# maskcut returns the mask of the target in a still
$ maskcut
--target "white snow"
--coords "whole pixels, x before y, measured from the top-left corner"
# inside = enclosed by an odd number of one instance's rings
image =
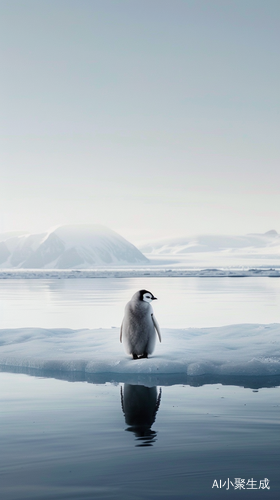
[[[280,324],[241,324],[221,327],[193,329],[162,329],[162,344],[157,343],[155,351],[148,359],[132,360],[124,351],[123,346],[119,341],[119,328],[91,330],[52,329],[30,328],[0,330],[0,367],[30,368],[54,371],[76,371],[95,374],[109,373],[114,374],[182,374],[193,376],[207,374],[225,376],[263,376],[280,374]]]
[[[279,266],[280,244],[280,236],[274,229],[263,234],[250,234],[241,236],[223,235],[204,235],[176,238],[170,238],[140,244],[139,249],[111,229],[98,225],[89,224],[57,226],[42,234],[29,234],[22,232],[11,232],[0,234],[0,269],[91,269],[103,267],[119,267],[129,265],[153,267],[170,267],[177,270],[181,268],[192,267],[200,268],[205,267],[272,267]]]
[[[138,247],[149,259],[152,264],[163,265],[169,265],[173,267],[183,266],[209,266],[213,267],[246,265],[255,266],[267,266],[279,264],[280,246],[280,236],[274,229],[263,234],[251,234],[239,236],[225,235],[201,235],[186,237],[174,238],[170,238],[139,244]]]
[[[274,229],[263,234],[249,234],[241,236],[223,235],[200,235],[188,237],[172,238],[168,238],[154,241],[140,245],[139,248],[145,253],[158,254],[170,254],[175,255],[180,254],[219,251],[244,251],[244,249],[251,253],[258,252],[258,249],[270,249],[276,248],[277,251],[280,246],[280,236]]]
[[[69,269],[65,270],[55,269],[49,269],[45,270],[39,269],[10,269],[0,270],[0,279],[58,279],[103,278],[116,278],[153,277],[216,277],[280,277],[280,266],[267,267],[263,268],[259,267],[251,268],[247,267],[231,268],[198,268],[180,267],[168,268],[160,266],[148,267],[138,266],[134,268],[126,267],[119,267],[103,268],[101,266],[95,269]]]
[[[90,268],[102,265],[114,266],[132,264],[147,264],[148,260],[136,247],[121,236],[108,228],[98,225],[88,224],[90,225],[69,225],[57,227],[47,232],[40,234],[27,234],[11,236],[11,232],[0,235],[0,267],[5,268],[49,268],[53,269]]]

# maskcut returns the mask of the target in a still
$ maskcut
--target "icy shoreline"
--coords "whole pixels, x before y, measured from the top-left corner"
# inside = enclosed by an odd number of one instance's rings
[[[162,329],[163,339],[162,344],[157,344],[154,354],[148,359],[132,360],[130,356],[126,355],[119,341],[119,328],[91,330],[52,329],[30,328],[0,330],[0,366],[2,371],[27,372],[37,371],[46,372],[55,377],[57,373],[72,373],[74,378],[76,373],[80,379],[105,377],[112,381],[127,381],[138,383],[142,380],[174,380],[173,383],[184,383],[188,378],[194,379],[205,376],[217,378],[243,377],[274,377],[280,375],[280,324],[261,325],[256,323],[212,328]]]
[[[120,268],[109,269],[61,270],[49,270],[35,269],[33,270],[19,269],[0,270],[0,279],[76,279],[99,278],[126,278],[143,277],[147,278],[152,277],[199,277],[203,278],[220,277],[280,277],[280,268],[274,267],[272,268],[241,268],[237,269],[219,268],[208,268],[192,269],[180,268],[173,269],[159,268],[140,268],[132,269]]]

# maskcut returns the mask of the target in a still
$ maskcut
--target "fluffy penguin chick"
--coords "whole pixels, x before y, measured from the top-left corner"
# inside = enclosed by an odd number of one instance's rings
[[[120,342],[123,341],[126,352],[132,355],[134,360],[138,358],[138,357],[147,358],[154,350],[156,339],[156,331],[161,342],[160,328],[153,314],[153,310],[150,304],[153,300],[156,300],[152,293],[146,290],[140,290],[134,294],[130,301],[126,304],[124,318],[121,326],[120,335]]]

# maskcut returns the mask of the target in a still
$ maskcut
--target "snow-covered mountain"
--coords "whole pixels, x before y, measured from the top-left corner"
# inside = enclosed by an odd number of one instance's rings
[[[152,264],[157,265],[162,265],[174,267],[183,266],[207,267],[257,266],[280,266],[280,236],[274,229],[263,234],[249,234],[241,236],[227,235],[201,235],[190,237],[171,238],[154,241],[137,246],[149,259]]]
[[[147,254],[162,255],[174,255],[207,252],[236,252],[240,251],[257,252],[264,249],[272,249],[273,250],[280,246],[280,236],[274,229],[263,234],[250,234],[242,236],[220,235],[200,235],[191,237],[169,238],[150,242],[139,246],[139,247],[143,253]]]
[[[248,234],[243,236],[221,235],[202,235],[190,237],[171,238],[154,241],[141,245],[137,248],[114,231],[99,225],[67,225],[39,234],[31,234],[20,232],[12,232],[0,234],[0,268],[35,269],[89,269],[99,267],[114,267],[130,265],[155,265],[176,267],[181,266],[218,266],[251,265],[249,266],[280,265],[280,235],[274,229],[263,234]]]
[[[41,268],[58,269],[81,268],[92,268],[98,266],[104,266],[136,264],[147,264],[149,261],[136,247],[114,231],[99,225],[68,225],[61,226],[49,232],[40,234],[29,234],[7,233],[0,235],[0,268],[17,268],[36,269]]]

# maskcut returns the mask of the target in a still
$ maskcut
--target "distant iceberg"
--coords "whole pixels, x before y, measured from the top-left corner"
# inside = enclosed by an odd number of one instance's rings
[[[183,382],[186,377],[216,376],[221,377],[263,377],[280,375],[280,324],[261,325],[257,324],[242,324],[215,328],[163,329],[162,334],[163,339],[162,344],[157,344],[154,354],[148,359],[133,360],[126,355],[119,341],[119,328],[110,329],[84,330],[30,328],[0,330],[0,365],[2,370],[11,371],[42,370],[50,374],[66,372],[95,375],[109,374],[109,380],[137,382],[150,377],[151,384],[156,385],[157,380],[169,379]]]

